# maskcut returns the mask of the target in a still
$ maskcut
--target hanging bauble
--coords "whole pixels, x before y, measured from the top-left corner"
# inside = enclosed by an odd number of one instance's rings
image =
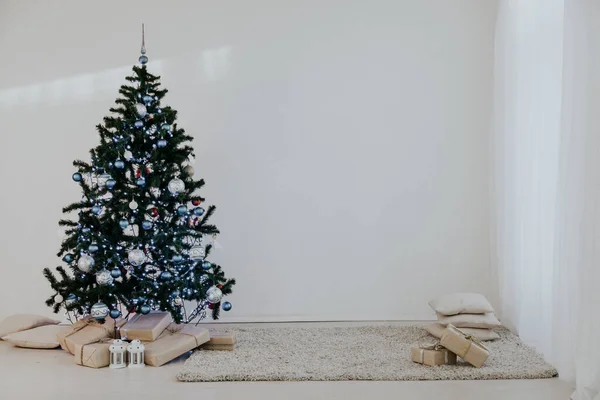
[[[161,139],[157,141],[157,145],[159,148],[163,148],[167,146],[167,141],[163,139]]]
[[[135,266],[139,266],[143,264],[146,260],[146,257],[145,252],[139,249],[135,249],[130,251],[128,255],[128,259],[129,263]]]
[[[155,207],[151,207],[149,210],[149,212],[152,218],[157,218],[159,216],[159,212],[157,208]]]
[[[139,62],[143,65],[145,65],[148,61],[148,57],[144,55],[143,55],[139,57]]]
[[[183,305],[183,301],[181,297],[178,296],[174,298],[173,302],[175,306],[179,307]]]
[[[161,274],[161,270],[157,267],[153,265],[146,265],[144,269],[145,272],[148,277],[152,279],[157,279]]]
[[[145,187],[146,183],[146,182],[145,178],[141,177],[136,180],[136,182],[137,186],[141,187]]]
[[[105,187],[108,180],[113,178],[108,174],[106,173],[103,173],[97,176],[97,183],[100,188]]]
[[[145,315],[150,313],[151,309],[149,305],[144,304],[144,305],[141,306],[140,309],[141,314]]]
[[[122,274],[120,269],[118,268],[113,268],[110,273],[113,278],[119,278]]]
[[[81,255],[77,263],[78,269],[85,273],[87,273],[91,270],[95,263],[95,262],[94,258],[88,255]]]
[[[98,205],[94,205],[91,209],[91,211],[94,215],[98,215],[102,212],[102,208]]]
[[[119,222],[119,224],[120,228],[125,229],[129,226],[129,224],[127,220],[125,219],[121,219]]]
[[[69,306],[70,305],[74,303],[77,299],[77,298],[74,294],[69,294],[67,297],[66,301],[65,299],[65,305]]]
[[[111,311],[110,309],[110,317],[114,319],[117,319],[121,314],[121,312],[120,311],[116,309],[112,309]]]
[[[153,223],[150,221],[146,220],[142,222],[142,227],[144,230],[148,230],[152,228],[153,227]]]
[[[210,303],[215,304],[220,302],[222,298],[222,292],[218,287],[214,286],[212,286],[207,290],[206,294],[206,298]]]
[[[202,268],[205,270],[210,270],[212,268],[212,264],[208,261],[203,261],[202,264]]]
[[[161,280],[165,280],[164,281],[171,279],[172,275],[169,271],[163,271],[160,276]]]
[[[131,151],[127,150],[123,153],[123,157],[128,161],[132,159],[133,157],[133,153]]]
[[[98,245],[95,243],[93,243],[88,246],[88,251],[91,253],[97,252],[99,249]]]
[[[93,318],[99,321],[100,321],[104,320],[109,313],[109,309],[107,305],[101,302],[98,302],[91,307],[90,313]]]
[[[202,216],[204,214],[205,210],[201,207],[195,207],[193,211],[194,215],[198,216]]]
[[[142,118],[146,116],[147,112],[147,109],[145,105],[140,103],[139,103],[135,105],[137,115]]]
[[[113,189],[116,184],[116,182],[115,180],[111,178],[106,181],[106,188],[109,189]]]
[[[199,206],[201,204],[201,200],[197,199],[193,200],[192,199],[192,204],[195,206]]]
[[[181,193],[185,191],[185,184],[182,180],[178,178],[175,178],[168,182],[168,191],[175,195],[179,193]]]
[[[125,166],[125,165],[124,161],[120,160],[116,160],[114,164],[115,167],[119,169],[123,169]]]
[[[153,101],[153,97],[148,95],[146,95],[143,97],[143,101],[147,104],[149,104]]]
[[[166,124],[162,124],[161,127],[162,130],[167,132],[170,131],[171,128],[169,124],[165,123]]]
[[[134,126],[137,128],[142,128],[143,126],[143,122],[141,120],[137,120],[136,122],[135,120]]]
[[[177,213],[181,216],[186,215],[188,210],[186,206],[184,205],[180,205],[177,209]]]
[[[59,304],[63,302],[64,299],[62,295],[58,294],[54,297],[54,299],[55,303]]]
[[[190,259],[194,260],[198,260],[202,259],[205,255],[205,251],[204,247],[200,246],[193,246],[189,251],[189,255]]]
[[[113,278],[108,270],[104,269],[103,269],[96,274],[96,281],[98,285],[109,285],[113,283]]]
[[[194,168],[190,165],[188,165],[184,167],[184,171],[189,177],[193,177],[194,173],[195,173]]]
[[[134,200],[132,200],[129,204],[129,208],[132,210],[136,210],[138,207],[138,203]]]
[[[73,260],[73,255],[71,254],[66,254],[62,259],[63,261],[67,263],[71,263]]]
[[[222,309],[225,311],[230,311],[232,309],[232,305],[231,303],[226,301],[222,305]]]
[[[82,180],[82,176],[81,174],[77,172],[72,175],[72,179],[76,182],[78,182]]]
[[[176,254],[172,256],[172,262],[176,263],[180,263],[183,259],[182,255]]]

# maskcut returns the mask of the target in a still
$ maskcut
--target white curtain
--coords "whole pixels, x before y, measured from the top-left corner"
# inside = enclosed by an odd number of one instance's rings
[[[597,338],[600,334],[600,157],[598,153],[600,132],[599,47],[600,2],[593,0],[500,0],[496,32],[494,136],[492,143],[494,182],[492,198],[496,212],[493,246],[499,281],[500,313],[504,323],[518,332],[523,340],[537,348],[559,371],[560,377],[576,384],[573,400],[600,400],[600,346]]]

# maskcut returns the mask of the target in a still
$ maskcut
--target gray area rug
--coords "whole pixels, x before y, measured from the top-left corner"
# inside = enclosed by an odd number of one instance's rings
[[[542,357],[531,348],[523,344],[517,336],[504,329],[497,330],[501,339],[485,343],[491,354],[483,368],[474,368],[460,359],[458,365],[430,367],[412,362],[410,358],[411,346],[432,342],[436,339],[418,326],[369,326],[360,327],[237,328],[228,330],[238,333],[238,345],[234,351],[197,350],[186,362],[177,377],[181,381],[195,382],[224,381],[310,381],[367,380],[386,381],[409,380],[468,380],[491,379],[525,379],[548,378],[557,376],[556,369],[544,361]]]

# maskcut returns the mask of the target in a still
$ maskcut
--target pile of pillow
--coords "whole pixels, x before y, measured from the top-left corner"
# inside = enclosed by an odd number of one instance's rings
[[[56,335],[63,330],[68,327],[58,325],[60,321],[36,315],[24,314],[17,314],[9,317],[0,322],[0,338],[11,343],[17,347],[34,348],[55,348],[60,346]]]
[[[429,302],[430,307],[436,312],[438,322],[424,327],[432,335],[440,338],[447,325],[451,324],[467,334],[472,335],[483,341],[498,339],[499,335],[492,329],[502,325],[495,315],[493,307],[483,295],[475,293],[457,293],[443,296]]]

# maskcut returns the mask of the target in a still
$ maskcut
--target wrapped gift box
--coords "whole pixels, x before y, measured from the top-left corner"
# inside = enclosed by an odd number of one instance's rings
[[[430,366],[449,365],[456,365],[457,355],[437,343],[432,345],[427,345],[411,348],[411,361]]]
[[[232,351],[234,350],[236,345],[234,344],[210,344],[206,343],[200,347],[204,350],[211,350],[228,351]]]
[[[456,354],[474,366],[479,368],[483,365],[489,356],[489,350],[475,337],[464,333],[452,325],[448,325],[440,340],[440,344]]]
[[[165,330],[156,341],[145,343],[145,363],[152,366],[160,366],[205,343],[210,340],[209,331],[205,328],[188,325],[175,327],[171,325],[171,330]]]
[[[121,339],[130,341],[137,339],[141,341],[154,341],[167,327],[172,322],[170,313],[164,312],[152,312],[145,315],[137,314],[126,323],[120,330]]]
[[[110,362],[110,353],[109,348],[113,341],[113,339],[104,339],[99,342],[85,345],[76,344],[74,349],[75,351],[75,360],[76,364],[94,368],[101,368],[109,366]]]
[[[235,333],[230,332],[226,332],[214,330],[210,330],[210,340],[205,345],[236,345],[236,337]]]
[[[116,330],[126,322],[122,319],[116,320],[107,320],[103,323],[98,322],[91,318],[87,318],[78,321],[66,330],[61,332],[57,336],[61,348],[75,355],[75,348],[77,345],[81,346],[98,342],[103,339],[110,338],[114,338]]]

